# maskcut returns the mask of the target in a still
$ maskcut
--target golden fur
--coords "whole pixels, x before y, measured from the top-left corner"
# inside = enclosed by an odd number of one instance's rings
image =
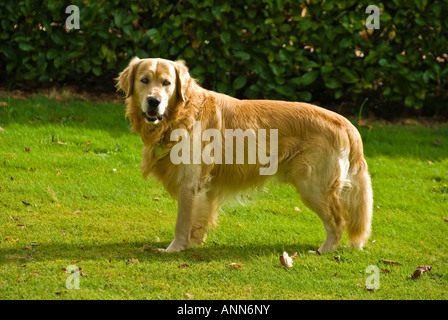
[[[174,165],[168,153],[178,141],[170,141],[171,132],[179,127],[191,133],[194,121],[201,121],[202,132],[209,128],[216,128],[224,135],[224,129],[278,129],[278,170],[275,177],[280,181],[292,184],[301,196],[303,202],[321,218],[327,234],[325,241],[318,250],[322,252],[336,250],[345,225],[347,227],[348,237],[355,248],[361,249],[371,232],[372,198],[371,183],[363,153],[362,141],[356,128],[345,118],[331,111],[306,103],[260,100],[241,100],[201,88],[190,76],[187,68],[183,62],[160,59],[142,59],[134,58],[117,79],[117,88],[125,92],[126,115],[130,120],[133,130],[141,136],[144,145],[143,150],[142,173],[145,178],[151,174],[162,183],[171,196],[178,201],[178,214],[175,229],[175,238],[165,251],[177,251],[204,243],[210,226],[216,226],[218,209],[226,199],[245,189],[263,184],[271,176],[258,174],[261,164],[184,164]],[[156,95],[166,106],[163,111],[163,119],[148,123],[142,114],[145,98]],[[163,157],[155,157],[155,145],[163,146]],[[149,83],[142,83],[143,78],[149,79]]]

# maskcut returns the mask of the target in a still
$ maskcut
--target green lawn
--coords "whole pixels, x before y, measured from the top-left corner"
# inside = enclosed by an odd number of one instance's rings
[[[373,233],[363,252],[345,248],[347,241],[345,234],[338,252],[319,255],[308,254],[308,250],[317,249],[325,239],[324,229],[318,217],[301,203],[293,188],[286,185],[271,185],[225,205],[220,215],[218,228],[212,232],[204,246],[177,253],[157,253],[153,248],[167,246],[173,238],[177,205],[155,180],[142,180],[139,167],[142,147],[140,138],[129,132],[122,105],[107,103],[92,103],[74,99],[59,101],[37,96],[22,101],[3,96],[0,100],[0,299],[293,299],[448,299],[448,125],[435,125],[430,128],[417,124],[404,126],[374,124],[372,128],[360,128],[365,144],[365,151],[373,182],[374,200]],[[379,289],[372,291],[366,290],[366,281],[371,274],[365,272],[370,264],[379,267]],[[80,267],[79,289],[67,289],[66,280],[70,275],[65,270],[70,264]],[[279,257],[285,251],[290,254],[298,252],[293,268],[287,269],[280,264]],[[415,280],[410,277],[420,265],[432,266],[431,273],[424,273]],[[382,260],[397,261],[400,265],[389,265]]]

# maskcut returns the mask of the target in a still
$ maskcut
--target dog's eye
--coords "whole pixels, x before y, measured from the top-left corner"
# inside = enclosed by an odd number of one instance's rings
[[[171,83],[167,80],[166,80],[162,82],[162,85],[165,86],[169,86]]]
[[[141,81],[142,83],[147,84],[149,83],[149,80],[146,78],[142,78]]]

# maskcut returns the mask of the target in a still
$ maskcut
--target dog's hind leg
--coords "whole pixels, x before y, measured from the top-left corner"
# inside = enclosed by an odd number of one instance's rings
[[[340,201],[340,190],[341,186],[340,173],[340,167],[336,161],[327,160],[320,164],[311,166],[301,174],[301,180],[298,176],[293,183],[301,196],[303,203],[317,214],[323,223],[326,233],[326,238],[324,242],[317,250],[321,253],[336,250],[341,239],[345,225],[343,208]]]
[[[323,223],[326,233],[326,238],[323,244],[318,249],[319,253],[323,253],[329,251],[334,251],[336,250],[341,239],[345,223],[341,213],[342,209],[338,199],[334,197],[329,197],[325,200],[320,200],[315,197],[308,197],[302,195],[302,201],[311,209],[318,215]]]

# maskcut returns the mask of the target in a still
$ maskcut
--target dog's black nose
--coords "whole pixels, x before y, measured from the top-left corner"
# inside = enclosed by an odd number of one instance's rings
[[[153,96],[151,96],[147,98],[148,105],[150,109],[154,109],[157,108],[161,101],[161,99],[157,97]]]

